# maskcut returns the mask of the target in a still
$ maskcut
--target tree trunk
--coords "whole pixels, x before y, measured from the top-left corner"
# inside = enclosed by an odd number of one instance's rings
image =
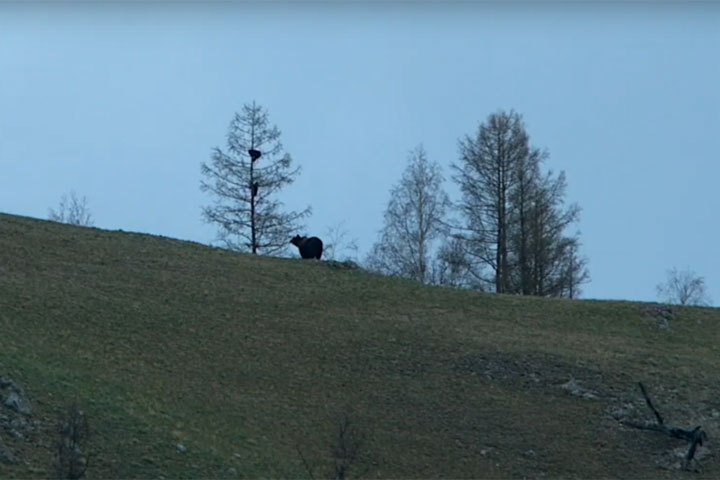
[[[253,195],[254,175],[254,162],[252,157],[250,160],[250,181],[248,187],[250,190],[250,203],[251,243],[251,248],[252,254],[257,254],[257,240],[256,223],[255,200],[255,196]],[[251,128],[251,149],[255,148],[254,121]]]

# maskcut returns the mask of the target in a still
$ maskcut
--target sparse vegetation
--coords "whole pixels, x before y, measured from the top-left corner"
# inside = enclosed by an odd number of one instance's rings
[[[57,455],[54,467],[58,480],[78,480],[84,477],[88,466],[88,454],[87,450],[90,434],[87,416],[77,403],[73,403],[59,418],[57,424]]]
[[[362,439],[357,432],[355,427],[351,422],[347,415],[344,415],[339,422],[336,437],[331,448],[334,470],[334,480],[345,480],[350,474],[351,469],[358,459],[361,452],[362,444]]]
[[[85,226],[93,226],[94,222],[92,216],[86,196],[79,197],[73,190],[68,194],[62,194],[57,210],[49,208],[49,219],[53,221],[74,225]]]
[[[707,289],[704,278],[688,268],[681,270],[674,267],[667,271],[665,280],[656,286],[656,290],[657,294],[662,301],[669,304],[695,306],[709,306],[711,302]]]
[[[317,468],[322,472],[320,478],[327,478],[331,480],[345,480],[351,476],[351,468],[357,477],[362,478],[362,472],[356,472],[360,458],[364,441],[364,435],[358,431],[358,428],[346,413],[337,421],[337,427],[333,433],[333,438],[329,445],[329,462]],[[310,480],[317,480],[316,469],[303,453],[300,445],[297,445],[297,452]]]
[[[350,234],[345,226],[345,222],[341,221],[327,228],[323,236],[324,240],[324,247],[323,258],[331,261],[350,262],[356,262],[359,248],[357,238],[350,238]]]
[[[295,448],[299,444],[308,459],[329,458],[328,414],[353,405],[353,424],[373,429],[361,448],[373,460],[364,476],[390,478],[687,478],[687,471],[657,466],[678,447],[678,440],[623,426],[610,414],[618,409],[647,415],[647,408],[637,391],[637,381],[652,382],[653,395],[669,424],[702,425],[710,440],[694,456],[702,468],[694,478],[720,477],[720,456],[707,454],[720,430],[720,387],[715,380],[720,340],[720,313],[717,309],[673,307],[672,331],[660,330],[642,303],[587,301],[487,294],[425,285],[307,261],[246,255],[160,237],[82,228],[0,214],[0,372],[22,385],[32,405],[33,441],[0,434],[20,463],[0,464],[0,478],[48,478],[53,476],[55,421],[63,407],[61,399],[77,397],[92,425],[91,460],[87,475],[96,478],[299,478],[307,475]],[[568,380],[593,396],[573,395],[564,386]],[[355,479],[368,468],[365,461],[349,475]]]

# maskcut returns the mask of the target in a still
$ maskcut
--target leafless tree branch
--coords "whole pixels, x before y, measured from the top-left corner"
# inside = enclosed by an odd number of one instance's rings
[[[86,197],[78,197],[74,191],[71,191],[69,195],[63,193],[57,210],[49,208],[49,219],[53,221],[81,226],[93,226],[94,222],[88,205],[88,201]]]
[[[712,303],[708,294],[704,278],[688,268],[681,270],[674,267],[667,271],[666,281],[659,283],[656,287],[656,291],[658,295],[665,303],[677,305],[708,306]]]

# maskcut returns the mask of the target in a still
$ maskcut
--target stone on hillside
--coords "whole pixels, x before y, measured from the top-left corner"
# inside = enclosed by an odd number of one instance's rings
[[[185,453],[188,451],[187,447],[181,444],[177,444],[176,446],[176,450],[180,453]]]
[[[653,306],[649,306],[645,308],[645,313],[650,320],[654,322],[657,328],[662,331],[669,332],[673,330],[671,324],[676,318],[676,314],[672,307],[665,305],[655,305]]]
[[[13,391],[6,397],[3,403],[7,408],[14,410],[22,414],[27,415],[31,415],[31,411],[29,403],[25,396],[20,393]]]
[[[598,398],[597,394],[589,390],[582,388],[577,381],[573,377],[569,381],[559,386],[572,395],[580,397],[586,399],[593,400]]]
[[[0,399],[5,407],[26,415],[31,415],[31,411],[29,403],[22,388],[12,380],[10,378],[2,376],[0,379],[0,390],[5,390],[5,392],[0,392]]]

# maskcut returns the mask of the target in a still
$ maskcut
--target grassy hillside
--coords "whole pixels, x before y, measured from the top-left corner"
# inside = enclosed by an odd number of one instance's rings
[[[691,474],[670,467],[674,449],[686,450],[684,442],[619,425],[612,413],[650,419],[635,383],[643,380],[668,423],[686,428],[701,424],[710,436],[709,450],[703,449],[700,478],[720,478],[720,459],[712,453],[720,425],[718,309],[678,308],[667,332],[648,311],[652,305],[624,302],[555,300],[490,295],[432,287],[333,267],[324,262],[256,257],[154,236],[80,228],[0,214],[0,372],[23,386],[31,401],[36,429],[21,440],[0,430],[0,437],[23,462],[0,466],[0,478],[48,477],[53,460],[54,420],[65,405],[76,399],[86,409],[91,429],[89,478],[209,478],[276,477],[309,478],[298,449],[320,479],[332,473],[331,447],[343,415],[351,419],[350,440],[363,438],[349,475],[377,478],[544,478],[681,478]],[[560,387],[572,378],[595,398],[580,397]]]

